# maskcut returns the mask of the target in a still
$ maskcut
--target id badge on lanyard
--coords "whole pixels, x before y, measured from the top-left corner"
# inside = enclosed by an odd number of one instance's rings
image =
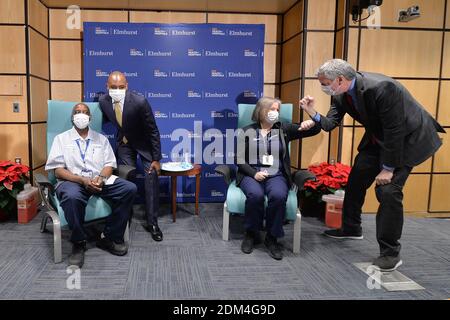
[[[274,162],[274,158],[273,155],[270,155],[266,154],[262,156],[262,164],[268,166],[273,166]]]
[[[76,141],[80,154],[80,156],[83,162],[84,166],[84,167],[81,172],[81,176],[91,178],[93,177],[93,173],[92,170],[87,170],[86,168],[86,164],[85,160],[88,148],[89,148],[90,140],[89,138],[86,142],[86,147],[84,153],[82,152],[78,138]]]

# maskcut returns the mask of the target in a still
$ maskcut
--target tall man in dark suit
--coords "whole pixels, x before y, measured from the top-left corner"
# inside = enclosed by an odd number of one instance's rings
[[[376,218],[376,234],[380,249],[380,255],[373,263],[374,268],[383,271],[392,271],[402,264],[399,253],[401,248],[400,241],[403,224],[403,195],[402,190],[412,169],[434,154],[442,144],[437,132],[446,133],[434,119],[412,96],[400,83],[384,75],[357,71],[347,62],[338,58],[327,62],[319,68],[317,75],[323,91],[333,97],[333,102],[327,115],[321,115],[314,110],[314,97],[307,96],[300,101],[301,107],[326,131],[330,131],[340,124],[346,112],[365,127],[365,133],[359,145],[356,158],[348,180],[343,207],[343,224],[341,229],[324,231],[326,236],[339,239],[362,239],[361,212],[367,190],[375,180],[377,199],[380,203]]]
[[[147,222],[144,226],[147,231],[151,233],[152,237],[155,241],[162,241],[163,235],[158,225],[157,220],[159,205],[159,186],[158,177],[161,168],[159,162],[162,157],[161,152],[160,134],[151,108],[145,97],[129,91],[125,74],[114,70],[109,76],[107,84],[108,93],[99,98],[99,103],[105,117],[117,127],[117,156],[119,164],[135,166],[138,153],[141,159],[145,172],[144,184],[145,188],[145,210]]]

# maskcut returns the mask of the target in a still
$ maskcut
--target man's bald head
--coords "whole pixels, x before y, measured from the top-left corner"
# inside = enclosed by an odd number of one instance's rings
[[[125,76],[122,72],[118,71],[114,71],[109,74],[107,85],[108,89],[128,89],[128,84]]]

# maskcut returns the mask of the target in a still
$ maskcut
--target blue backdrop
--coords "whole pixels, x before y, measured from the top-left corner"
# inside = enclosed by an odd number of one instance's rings
[[[202,141],[201,155],[204,149],[213,154],[218,163],[230,162],[234,155],[234,150],[225,150],[225,140],[223,152],[207,146],[226,130],[237,127],[237,103],[255,103],[263,92],[264,25],[198,24],[89,23],[84,23],[84,101],[94,101],[105,92],[108,74],[112,71],[117,70],[124,72],[127,77],[130,89],[146,97],[152,107],[161,136],[163,162],[175,160],[171,154],[172,148],[180,142],[170,140],[173,130],[181,128],[188,130],[194,138],[199,139],[202,134],[212,141]],[[223,202],[227,190],[223,179],[214,172],[215,164],[206,164],[202,161],[202,172],[200,202]],[[193,201],[195,193],[195,178],[189,177],[178,180],[178,201]],[[167,200],[169,194],[169,179],[161,176],[160,183],[161,200]],[[113,125],[106,123],[103,130],[115,148],[114,131]],[[191,140],[191,161],[194,163],[194,139]],[[194,135],[194,120],[202,123]],[[138,187],[142,189],[142,174],[138,174]],[[214,127],[221,132],[205,132]],[[141,173],[143,168],[137,166]]]

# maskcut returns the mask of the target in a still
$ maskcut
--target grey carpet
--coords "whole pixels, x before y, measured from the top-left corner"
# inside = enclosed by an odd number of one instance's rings
[[[285,225],[286,235],[283,241],[285,258],[281,261],[272,260],[263,246],[258,246],[252,254],[246,255],[239,250],[242,237],[242,217],[231,217],[231,239],[228,243],[221,240],[222,224],[222,204],[200,204],[200,218],[193,215],[194,208],[193,204],[179,204],[177,223],[172,223],[168,206],[163,206],[159,222],[164,234],[164,242],[154,242],[142,226],[142,207],[136,206],[131,232],[131,243],[128,255],[119,258],[96,248],[94,243],[90,243],[81,273],[81,290],[70,290],[66,288],[67,257],[71,248],[68,239],[70,231],[63,231],[63,263],[53,264],[51,233],[39,233],[40,214],[30,224],[22,225],[12,222],[0,224],[0,299],[273,299],[450,299],[450,221],[442,219],[424,219],[406,218],[402,241],[402,257],[405,264],[398,270],[427,289],[418,291],[388,292],[383,289],[369,290],[366,285],[367,276],[352,264],[356,262],[368,262],[377,256],[378,247],[375,237],[375,221],[373,215],[363,215],[364,240],[358,241],[354,240],[340,241],[326,238],[320,234],[325,228],[323,224],[314,218],[303,218],[301,252],[298,256],[292,253],[292,225]],[[101,225],[89,227],[94,235]]]

